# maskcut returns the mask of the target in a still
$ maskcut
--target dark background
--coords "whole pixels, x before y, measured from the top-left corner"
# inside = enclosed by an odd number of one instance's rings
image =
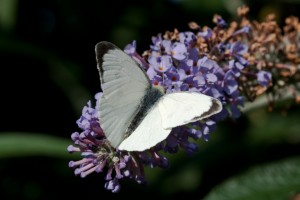
[[[256,1],[182,0],[121,1],[112,0],[108,1],[38,0],[1,0],[0,5],[0,68],[1,110],[0,129],[1,133],[16,132],[43,133],[69,139],[72,132],[79,131],[75,122],[79,117],[83,106],[100,90],[99,77],[96,67],[94,47],[97,42],[105,40],[113,42],[121,48],[136,39],[139,54],[150,47],[152,36],[176,28],[180,31],[188,31],[188,22],[194,21],[201,25],[212,26],[212,16],[218,12],[228,23],[236,18],[235,9],[242,4],[250,5],[250,18],[261,21],[268,13],[275,12],[279,24],[283,24],[284,18],[290,15],[299,15],[300,1],[269,0]],[[199,200],[214,187],[226,179],[258,164],[300,154],[299,136],[290,143],[285,135],[275,136],[261,136],[267,132],[265,123],[271,126],[279,121],[283,123],[279,132],[294,123],[299,111],[299,107],[291,107],[288,120],[278,110],[268,115],[265,108],[241,117],[237,122],[227,121],[221,123],[209,142],[199,142],[200,152],[193,156],[188,156],[181,152],[177,155],[170,155],[171,168],[167,170],[151,169],[146,171],[149,182],[149,186],[142,186],[130,181],[121,181],[122,187],[121,194],[112,194],[104,189],[103,174],[94,174],[82,179],[73,175],[73,171],[67,166],[70,159],[67,154],[62,158],[41,155],[4,157],[0,159],[0,199],[5,198],[33,199],[74,198],[78,197],[102,199],[106,197],[113,198],[163,198],[168,199],[180,197],[188,199],[196,195]],[[294,136],[300,131],[296,130],[290,134]],[[260,122],[256,121],[258,114]]]

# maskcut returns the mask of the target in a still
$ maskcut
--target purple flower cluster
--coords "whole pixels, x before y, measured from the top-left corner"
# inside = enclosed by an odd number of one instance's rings
[[[213,30],[208,29],[197,33],[189,32],[179,32],[176,40],[164,37],[160,34],[152,39],[153,45],[150,45],[150,50],[145,53],[145,57],[141,58],[136,51],[136,43],[134,42],[125,47],[125,52],[131,56],[134,60],[139,60],[138,63],[143,63],[143,67],[146,71],[153,85],[158,85],[164,87],[167,93],[179,91],[196,91],[219,99],[224,105],[228,105],[229,110],[224,108],[222,112],[204,121],[195,122],[186,126],[179,127],[173,130],[165,142],[163,149],[174,154],[181,146],[188,153],[192,153],[197,150],[197,146],[189,141],[189,138],[197,139],[202,138],[207,141],[209,137],[209,133],[215,129],[215,125],[217,121],[224,118],[230,114],[232,118],[236,118],[240,116],[239,106],[243,106],[243,97],[240,93],[238,86],[238,78],[241,76],[242,70],[248,66],[248,62],[243,56],[248,50],[247,46],[241,42],[237,41],[232,42],[226,41],[213,43],[214,38]],[[198,45],[199,38],[203,39],[204,43],[210,47],[211,54],[201,51]],[[244,27],[231,34],[236,36],[249,33],[249,27]],[[217,29],[223,29],[227,26],[223,19],[218,18],[217,23]],[[258,81],[265,84],[266,80],[262,80],[266,75],[258,74]],[[146,64],[143,60],[147,60]]]
[[[218,34],[226,31],[227,24],[222,18],[218,16],[215,21],[216,25],[214,29],[198,27],[197,32],[176,32],[162,36],[161,34],[152,38],[152,45],[150,45],[150,49],[141,56],[136,52],[136,41],[126,46],[124,51],[134,59],[146,72],[151,82],[155,86],[160,86],[164,88],[167,94],[178,91],[194,91],[205,94],[220,100],[224,106],[223,111],[207,119],[182,126],[174,128],[168,138],[154,147],[143,152],[130,152],[120,151],[112,147],[109,142],[105,137],[98,120],[99,112],[100,93],[96,95],[97,104],[95,108],[92,107],[90,102],[84,108],[81,116],[77,123],[82,132],[72,134],[72,139],[75,144],[68,147],[68,152],[81,152],[83,159],[78,161],[70,161],[69,166],[75,169],[75,174],[84,177],[93,172],[102,172],[105,168],[107,171],[105,188],[114,192],[118,192],[120,188],[119,180],[125,177],[136,181],[139,183],[145,183],[144,166],[148,164],[151,168],[156,166],[164,168],[168,167],[168,162],[167,158],[159,154],[159,150],[171,153],[176,153],[181,147],[189,154],[194,153],[197,149],[197,145],[189,140],[191,137],[194,141],[201,138],[207,141],[211,132],[215,130],[217,121],[230,116],[235,119],[241,115],[239,108],[244,104],[243,95],[240,90],[239,85],[241,78],[249,67],[249,63],[245,56],[248,52],[248,46],[239,39],[250,33],[250,27],[246,26],[234,31],[224,39],[218,36]],[[262,86],[267,86],[271,80],[271,75],[268,71],[252,70],[247,71],[252,71],[252,76],[256,82]]]

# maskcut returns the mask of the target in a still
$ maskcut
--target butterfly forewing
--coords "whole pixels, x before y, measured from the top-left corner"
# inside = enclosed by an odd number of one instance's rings
[[[163,96],[160,100],[158,104],[159,109],[162,116],[162,124],[164,129],[173,128],[182,125],[201,120],[201,119],[206,118],[221,111],[222,110],[222,106],[221,102],[216,99],[206,95],[200,93],[194,92],[177,92],[175,93],[167,94]]]
[[[130,57],[117,47],[111,43],[107,42],[101,42],[96,45],[96,53],[101,82],[101,86],[103,93],[100,104],[100,124],[108,140],[111,142],[112,146],[116,147],[123,141],[125,132],[138,110],[142,99],[145,95],[146,90],[150,85],[149,79],[139,66]]]
[[[139,125],[129,137],[127,138],[120,144],[119,149],[123,150],[132,151],[143,151],[152,147],[166,139],[171,132],[172,128],[183,125],[203,119],[208,117],[221,111],[222,107],[221,103],[217,100],[213,98],[199,93],[193,92],[177,92],[175,93],[167,94],[161,97],[153,106]]]

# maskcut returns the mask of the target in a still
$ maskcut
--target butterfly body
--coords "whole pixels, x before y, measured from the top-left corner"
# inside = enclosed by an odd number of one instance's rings
[[[96,55],[100,77],[101,85],[103,92],[100,103],[100,124],[107,138],[113,146],[121,150],[132,151],[143,151],[152,147],[165,139],[170,133],[172,128],[200,120],[221,111],[222,107],[221,103],[217,99],[195,92],[178,92],[167,94],[162,93],[160,90],[152,86],[149,79],[144,71],[138,66],[134,60],[113,44],[108,42],[101,42],[96,45]]]
[[[157,89],[153,87],[148,87],[145,92],[146,94],[143,98],[140,103],[137,111],[135,114],[133,119],[127,129],[125,134],[125,138],[126,138],[134,131],[144,118],[152,107],[157,103],[157,102],[163,95],[160,90]]]

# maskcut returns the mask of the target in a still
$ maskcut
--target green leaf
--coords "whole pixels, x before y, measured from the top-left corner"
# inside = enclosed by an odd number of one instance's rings
[[[241,175],[236,177],[234,177],[213,189],[204,200],[252,200],[268,199],[277,200],[287,199],[295,194],[300,191],[300,157],[287,159],[279,162],[256,167]]]
[[[14,157],[31,156],[45,156],[63,158],[74,158],[74,155],[70,155],[67,150],[67,147],[72,143],[71,139],[66,139],[59,137],[40,133],[35,133],[13,132],[9,132],[7,133],[0,133],[0,158]]]
[[[16,23],[17,19],[17,15],[16,15],[18,7],[18,1],[16,0],[0,0],[0,26],[2,29],[3,30],[7,31],[11,31],[14,27]]]

